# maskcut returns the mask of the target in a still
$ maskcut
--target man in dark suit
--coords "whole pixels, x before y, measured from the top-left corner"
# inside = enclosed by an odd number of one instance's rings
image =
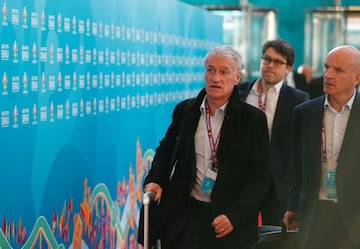
[[[219,46],[209,52],[205,59],[205,87],[196,98],[184,101],[175,108],[172,121],[164,137],[156,151],[151,169],[144,182],[145,186],[144,191],[150,191],[155,192],[155,201],[161,198],[160,207],[163,211],[164,220],[161,227],[162,249],[251,249],[257,240],[257,217],[259,206],[268,188],[270,181],[270,174],[268,165],[269,155],[269,143],[266,119],[264,113],[240,100],[236,87],[241,75],[241,62],[240,55],[230,46]],[[174,171],[170,162],[175,147],[179,147],[174,162]]]
[[[352,46],[345,45],[337,47],[330,51],[326,58],[324,65],[324,91],[326,95],[318,97],[298,106],[294,110],[292,163],[289,193],[288,210],[284,217],[285,224],[288,229],[300,228],[304,248],[309,249],[321,248],[334,249],[347,249],[360,248],[360,196],[357,191],[360,187],[360,176],[359,153],[358,149],[360,144],[360,95],[355,89],[360,81],[360,51]]]
[[[272,179],[271,186],[261,207],[262,222],[266,225],[281,225],[283,216],[286,210],[287,199],[288,195],[288,174],[290,159],[291,131],[292,113],[294,107],[299,104],[309,99],[308,94],[304,92],[284,84],[284,79],[287,73],[292,70],[295,58],[295,52],[291,45],[287,42],[280,39],[267,41],[263,46],[262,51],[262,62],[260,67],[261,77],[253,82],[247,82],[238,86],[241,98],[247,102],[264,111],[267,117],[270,135],[271,155],[271,171]]]

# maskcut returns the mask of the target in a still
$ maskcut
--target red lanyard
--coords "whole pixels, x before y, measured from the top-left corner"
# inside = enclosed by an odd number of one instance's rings
[[[263,104],[262,100],[263,87],[260,81],[258,83],[258,104],[259,108],[263,111],[265,111],[266,107],[267,97],[267,92],[265,95],[264,102]]]
[[[216,141],[214,141],[212,134],[210,119],[210,111],[207,103],[205,103],[206,117],[206,123],[208,138],[210,146],[211,152],[211,156],[210,158],[213,162],[215,167],[218,167],[219,165],[216,154],[217,151],[218,141],[219,143],[220,131],[216,139]]]
[[[321,134],[322,140],[322,166],[326,168],[327,166],[327,160],[326,143],[326,138],[325,127],[323,123],[322,128]]]

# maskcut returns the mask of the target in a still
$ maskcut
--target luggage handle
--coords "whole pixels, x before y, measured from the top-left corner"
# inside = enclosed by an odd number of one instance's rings
[[[154,201],[155,195],[155,193],[151,191],[147,192],[145,192],[143,196],[144,214],[144,249],[149,249],[149,206],[152,200],[153,201]]]

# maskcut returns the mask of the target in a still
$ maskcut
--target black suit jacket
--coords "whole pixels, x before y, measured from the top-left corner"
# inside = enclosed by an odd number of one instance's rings
[[[321,134],[324,106],[325,95],[309,101],[297,107],[294,111],[294,127],[293,162],[291,170],[290,179],[288,210],[295,211],[299,211],[300,228],[304,237],[305,242],[308,235],[308,229],[313,219],[313,213],[317,205],[320,186],[321,172]],[[358,191],[360,188],[360,169],[359,158],[360,132],[360,96],[357,92],[351,111],[339,156],[336,175],[336,182],[338,202],[341,215],[347,227],[353,236],[353,240],[360,246],[360,195]]]
[[[224,120],[222,126],[217,155],[219,163],[219,169],[215,185],[211,194],[213,214],[214,219],[218,214],[226,214],[234,227],[234,231],[223,239],[225,248],[240,248],[244,245],[257,241],[257,218],[259,206],[262,201],[270,183],[270,176],[268,164],[269,152],[269,145],[267,123],[264,113],[240,100],[238,93],[235,87],[228,103]],[[166,223],[162,226],[167,235],[162,237],[162,241],[165,245],[179,234],[189,213],[190,193],[195,183],[196,167],[194,137],[200,116],[200,106],[206,93],[203,89],[196,99],[187,100],[177,105],[173,113],[172,122],[168,129],[155,154],[151,169],[144,183],[157,182],[163,189],[160,205],[163,210]],[[177,154],[175,171],[170,182],[169,179],[171,168],[169,164],[171,155],[181,126],[183,135],[179,138],[179,150]]]
[[[279,96],[273,122],[272,131],[271,144],[270,148],[271,152],[271,167],[272,179],[275,186],[278,197],[283,203],[287,203],[288,193],[288,182],[290,158],[291,136],[292,110],[295,106],[309,99],[308,94],[302,91],[283,84]],[[241,98],[245,101],[255,82],[256,81],[239,84],[238,88]]]

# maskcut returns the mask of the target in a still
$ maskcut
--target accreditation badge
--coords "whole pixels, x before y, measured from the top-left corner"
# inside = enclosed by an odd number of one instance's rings
[[[217,175],[217,167],[214,166],[214,164],[211,164],[207,170],[200,189],[203,194],[207,196],[210,196],[211,193],[215,183]]]
[[[326,175],[325,180],[326,178],[326,183],[327,197],[330,199],[335,199],[337,198],[336,189],[336,170],[332,169],[327,169],[325,173]]]

